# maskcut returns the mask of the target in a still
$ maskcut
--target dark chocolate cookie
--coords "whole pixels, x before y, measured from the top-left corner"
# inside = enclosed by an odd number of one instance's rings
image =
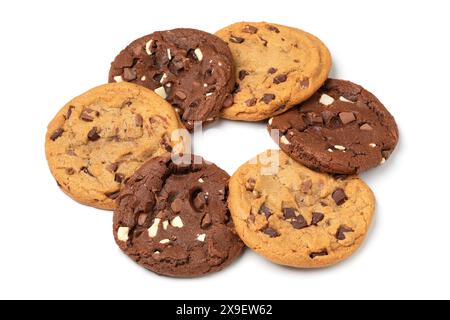
[[[132,82],[144,86],[153,90],[170,103],[176,109],[185,125],[189,130],[193,129],[194,121],[211,122],[215,120],[224,106],[229,106],[233,103],[231,93],[235,84],[233,59],[230,50],[225,42],[213,35],[202,31],[191,29],[175,29],[173,30],[156,32],[136,40],[120,53],[112,64],[109,75],[109,82],[119,82],[123,81]]]
[[[355,174],[367,170],[385,162],[390,156],[397,144],[399,135],[395,120],[379,100],[372,94],[360,86],[347,81],[329,79],[319,91],[311,98],[293,110],[269,120],[268,130],[279,129],[279,147],[297,161],[315,170],[337,174]]]
[[[191,156],[191,164],[177,164],[167,155],[148,161],[129,179],[119,197],[114,215],[114,236],[119,247],[130,257],[145,268],[162,275],[177,277],[194,277],[221,270],[237,258],[244,246],[235,231],[227,205],[229,175],[213,164],[208,164],[200,157]]]

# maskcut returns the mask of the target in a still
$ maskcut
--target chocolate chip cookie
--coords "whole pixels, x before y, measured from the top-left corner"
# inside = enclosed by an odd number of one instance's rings
[[[279,135],[272,135],[280,138],[278,142],[282,150],[299,162],[315,170],[338,174],[356,174],[384,163],[390,156],[397,144],[399,136],[395,120],[379,100],[372,94],[360,86],[347,81],[330,79],[325,84],[314,96],[295,109],[269,120],[268,130],[279,129]]]
[[[230,106],[232,102],[231,92],[235,85],[233,60],[229,49],[225,42],[213,35],[202,31],[191,29],[176,29],[172,30],[157,32],[143,37],[134,41],[116,57],[111,66],[109,77],[109,82],[132,82],[146,87],[154,91],[169,102],[179,114],[184,125],[190,130],[194,128],[194,121],[201,121],[205,124],[214,121],[218,116],[223,106]]]
[[[66,104],[49,124],[46,139],[46,154],[50,169],[63,191],[81,203],[103,209],[113,210],[115,201],[124,183],[142,163],[149,159],[171,151],[174,146],[183,147],[183,142],[171,141],[172,132],[182,127],[178,117],[170,105],[150,90],[133,84],[121,83],[100,86],[85,93]]]
[[[291,159],[284,153],[277,151],[267,151],[239,168],[230,180],[229,206],[238,234],[247,245],[258,253],[275,263],[298,268],[315,268],[329,266],[345,259],[354,253],[362,243],[368,231],[374,213],[375,201],[373,193],[365,183],[355,176],[338,179],[327,174],[314,172]]]
[[[275,24],[242,22],[228,26],[215,34],[228,43],[236,63],[236,74],[237,84],[234,90],[234,104],[223,109],[222,114],[224,118],[235,120],[254,121],[263,120],[286,111],[297,104],[309,98],[327,79],[331,66],[331,58],[328,49],[318,38],[301,30]]]
[[[191,277],[203,275],[221,270],[235,260],[241,252],[244,246],[236,234],[227,208],[228,182],[229,178],[228,174],[216,166],[205,162],[201,157],[189,156],[184,163],[179,163],[178,159],[173,160],[169,155],[149,160],[129,179],[119,197],[114,215],[114,234],[117,244],[128,256],[147,269],[162,275],[177,277]]]

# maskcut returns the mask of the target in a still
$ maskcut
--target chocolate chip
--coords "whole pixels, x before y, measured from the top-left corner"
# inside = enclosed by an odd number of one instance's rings
[[[291,224],[294,228],[295,229],[302,229],[308,227],[308,224],[304,217],[302,215],[298,215],[300,216],[295,217]]]
[[[75,106],[69,106],[69,107],[65,116],[64,116],[67,121],[71,116],[73,111],[74,108],[75,110]]]
[[[136,70],[135,70],[131,68],[124,68],[123,76],[125,81],[132,81],[136,79],[137,77]]]
[[[340,226],[337,231],[335,235],[338,240],[345,240],[346,236],[345,237],[345,233],[350,232],[354,232],[354,230],[346,226]]]
[[[245,40],[245,39],[240,37],[234,36],[232,35],[230,38],[230,42],[240,44],[244,42]]]
[[[256,180],[252,178],[249,178],[246,183],[245,186],[247,191],[253,191],[255,187],[256,183]]]
[[[371,125],[370,127],[370,125],[366,123],[364,124],[360,127],[360,130],[367,131],[372,131],[373,129]]]
[[[55,130],[50,137],[50,138],[52,141],[56,141],[59,137],[61,137],[64,132],[64,129],[60,128],[59,128]]]
[[[136,114],[135,117],[135,125],[138,127],[143,127],[143,118],[140,114]]]
[[[344,125],[348,124],[356,120],[356,118],[353,112],[340,112],[339,115],[340,119]]]
[[[255,27],[250,25],[246,25],[243,29],[242,32],[252,34],[256,34],[258,30],[259,29]]]
[[[174,213],[178,213],[182,211],[181,210],[183,206],[183,201],[181,199],[177,198],[171,203],[171,208]]]
[[[257,99],[256,98],[252,98],[247,100],[246,99],[245,103],[247,107],[251,107],[256,105],[257,101]]]
[[[250,73],[245,70],[241,70],[240,72],[239,70],[239,80],[241,80],[241,81],[245,79],[246,76],[250,74]]]
[[[305,181],[301,184],[300,189],[303,193],[307,193],[311,190],[312,186],[312,182],[311,180],[307,180]]]
[[[144,225],[148,217],[148,215],[144,213],[142,214],[140,214],[138,218],[138,225],[142,225],[140,226]]]
[[[318,226],[316,225],[324,219],[324,214],[317,212],[313,212],[312,214],[312,218],[311,225],[313,225]]]
[[[94,119],[94,117],[90,114],[94,111],[92,110],[88,108],[87,108],[83,110],[80,115],[81,120],[88,122],[92,122]]]
[[[283,208],[283,215],[284,219],[291,219],[296,217],[296,210],[293,208]]]
[[[277,76],[273,79],[273,83],[275,84],[279,84],[285,82],[287,80],[287,76],[286,74],[282,74]]]
[[[67,175],[73,175],[75,172],[76,171],[72,168],[66,168],[65,172],[66,172]]]
[[[273,67],[269,68],[267,72],[269,73],[267,74],[274,74],[279,70],[276,68]]]
[[[267,228],[263,230],[264,234],[265,234],[271,237],[271,238],[275,238],[280,236],[280,234],[275,229],[268,227]]]
[[[277,97],[273,94],[264,94],[264,96],[262,97],[260,101],[265,102],[263,103],[268,104],[276,98]]]
[[[97,127],[93,127],[88,133],[87,138],[88,136],[88,140],[93,142],[99,140],[100,138],[100,134],[99,136]]]
[[[267,25],[266,28],[270,31],[277,33],[280,33],[280,30],[276,27],[271,25]]]
[[[337,205],[339,205],[339,206],[345,203],[348,199],[348,198],[343,189],[339,188],[338,188],[333,192],[332,197]]]
[[[328,255],[328,251],[326,249],[322,249],[324,250],[318,252],[314,252],[309,255],[311,259],[313,259],[317,257],[323,256],[327,256]]]
[[[187,97],[187,95],[183,92],[179,90],[177,90],[176,92],[175,90],[174,96],[178,99],[184,101]]]
[[[107,193],[105,193],[105,196],[113,200],[117,199],[120,193],[120,190],[116,190],[118,191]]]
[[[206,229],[207,228],[212,224],[212,220],[210,214],[208,213],[202,218],[201,227],[202,229]]]
[[[259,214],[263,215],[267,218],[269,218],[272,214],[271,210],[264,204],[260,207],[260,208],[258,212]]]
[[[121,183],[125,180],[126,176],[125,175],[120,173],[116,173],[115,176],[114,180],[116,181],[114,182]]]
[[[109,172],[114,173],[118,170],[119,165],[116,163],[113,163],[109,164],[106,168]]]

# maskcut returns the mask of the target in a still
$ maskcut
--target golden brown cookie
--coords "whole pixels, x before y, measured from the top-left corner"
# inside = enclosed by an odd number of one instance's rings
[[[120,83],[100,86],[85,93],[66,104],[49,124],[46,139],[46,155],[50,169],[63,191],[80,203],[107,210],[114,209],[115,200],[125,181],[147,160],[171,151],[174,146],[180,147],[171,137],[173,131],[182,127],[177,114],[169,104],[150,90],[131,83]]]
[[[374,213],[375,203],[374,195],[367,185],[357,177],[336,178],[327,174],[317,173],[296,162],[280,151],[268,151],[240,167],[230,180],[229,206],[236,229],[242,240],[251,248],[268,259],[278,264],[300,268],[316,268],[332,265],[347,258],[359,248],[367,233]]]
[[[263,120],[286,111],[297,104],[307,99],[325,82],[331,68],[331,56],[326,46],[316,37],[301,30],[274,24],[242,22],[228,26],[215,34],[228,43],[235,60],[237,83],[234,93],[234,104],[229,107],[223,109],[222,114],[224,118],[235,120],[254,121]]]

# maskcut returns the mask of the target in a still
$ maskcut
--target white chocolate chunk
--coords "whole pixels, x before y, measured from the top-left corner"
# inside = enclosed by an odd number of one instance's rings
[[[322,94],[321,99],[320,97],[319,103],[323,104],[323,105],[327,106],[331,105],[334,101],[334,100],[335,99],[330,96],[326,94]]]
[[[168,239],[163,239],[158,243],[162,244],[166,244],[170,243],[170,240]]]
[[[152,55],[151,48],[153,41],[154,40],[151,40],[147,42],[145,46],[146,53],[149,55]]]
[[[273,118],[270,118],[268,122],[269,125],[272,125],[273,121]]]
[[[171,221],[171,225],[174,227],[179,228],[183,228],[184,225],[182,219],[178,216],[177,216]]]
[[[119,227],[117,234],[118,240],[124,242],[128,241],[129,237],[129,228],[127,227]]]
[[[146,80],[146,76],[145,75],[141,77],[141,81],[145,81]]]
[[[385,157],[384,159],[383,157],[380,163],[380,165],[383,165],[386,161]]]
[[[167,55],[169,60],[171,60],[172,59],[171,50],[169,49],[167,49]]]
[[[327,151],[331,153],[334,152],[330,147]]]
[[[354,102],[349,100],[342,96],[339,98],[340,101],[350,103],[354,103]]]
[[[200,183],[204,183],[204,181],[201,177],[200,179],[198,179],[199,184]]]
[[[162,87],[164,86],[160,87],[154,90],[154,92],[164,99],[168,98],[167,97],[167,95],[164,87]]]
[[[211,93],[208,93],[204,96],[208,97],[213,95],[212,91]]]
[[[343,146],[339,145],[335,145],[334,148],[337,150],[344,151],[347,149]]]
[[[162,85],[167,78],[168,77],[166,73],[165,72],[161,78],[160,82]]]
[[[378,146],[374,143],[370,143],[369,146],[373,148],[377,147]]]
[[[205,83],[204,82],[203,87],[207,88],[209,86],[207,85],[209,84]]]
[[[196,239],[201,242],[204,242],[206,237],[206,234],[198,234]]]
[[[157,218],[156,218],[153,223],[151,227],[148,229],[148,233],[149,237],[153,238],[157,235],[159,226],[161,219]]]
[[[115,82],[118,83],[123,82],[123,80],[122,76],[115,76],[114,79]]]
[[[167,230],[169,225],[169,221],[165,220],[167,221],[163,221],[162,225],[164,230]]]
[[[202,61],[203,59],[203,55],[202,51],[198,48],[196,49],[195,49],[194,53],[198,60],[198,61]]]
[[[281,142],[282,143],[288,145],[290,145],[290,143],[288,139],[287,140],[286,136],[283,135],[280,140]]]

